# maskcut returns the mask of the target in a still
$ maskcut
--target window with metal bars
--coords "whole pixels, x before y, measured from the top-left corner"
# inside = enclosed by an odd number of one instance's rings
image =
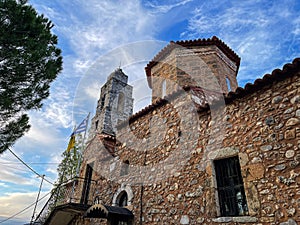
[[[221,216],[241,216],[248,215],[248,210],[244,188],[238,156],[228,158],[216,160],[214,162],[217,185]]]

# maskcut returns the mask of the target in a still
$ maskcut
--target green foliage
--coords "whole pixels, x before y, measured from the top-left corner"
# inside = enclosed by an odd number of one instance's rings
[[[76,171],[77,173],[78,163],[80,166],[81,160],[80,151],[78,143],[76,143],[74,148],[69,151],[64,151],[62,155],[63,160],[62,161],[59,165],[57,169],[58,173],[58,181],[59,183],[63,183],[77,176]]]
[[[48,213],[52,213],[51,212],[56,206],[67,203],[70,199],[72,192],[74,178],[76,178],[77,174],[77,169],[79,168],[82,161],[80,150],[82,146],[81,145],[82,137],[79,135],[77,135],[76,138],[80,138],[75,143],[75,144],[74,148],[69,151],[64,151],[62,154],[62,158],[63,158],[57,169],[58,174],[58,178],[51,192],[52,192],[52,196],[53,196],[49,203]]]
[[[56,47],[57,43],[57,37],[50,32],[54,25],[49,20],[42,15],[38,15],[34,8],[27,4],[27,0],[0,0],[0,141],[0,154],[4,151],[28,131],[30,127],[27,112],[33,109],[38,109],[42,107],[42,100],[48,97],[50,84],[57,76],[62,69],[62,63],[61,50]]]

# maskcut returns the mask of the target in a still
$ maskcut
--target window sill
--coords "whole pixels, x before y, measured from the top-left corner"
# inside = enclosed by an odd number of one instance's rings
[[[247,216],[242,216],[238,217],[220,217],[211,219],[213,220],[213,222],[225,223],[228,222],[239,222],[244,223],[249,222],[249,223],[253,222],[253,223],[258,221],[259,220],[255,217]]]

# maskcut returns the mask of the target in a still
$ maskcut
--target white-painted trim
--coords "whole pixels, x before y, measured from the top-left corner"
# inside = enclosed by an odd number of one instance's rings
[[[112,206],[116,206],[118,205],[118,201],[122,193],[122,192],[126,192],[128,197],[127,203],[129,207],[132,203],[133,196],[133,192],[131,186],[127,184],[128,185],[122,184],[121,185],[121,186],[115,193],[112,200]]]

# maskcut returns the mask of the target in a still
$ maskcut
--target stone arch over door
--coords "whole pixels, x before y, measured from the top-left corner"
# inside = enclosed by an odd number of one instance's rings
[[[125,191],[127,195],[127,204],[129,207],[132,203],[133,196],[133,192],[130,186],[128,185],[124,185],[122,184],[121,186],[115,193],[112,200],[112,206],[118,206],[120,198],[123,194]]]

